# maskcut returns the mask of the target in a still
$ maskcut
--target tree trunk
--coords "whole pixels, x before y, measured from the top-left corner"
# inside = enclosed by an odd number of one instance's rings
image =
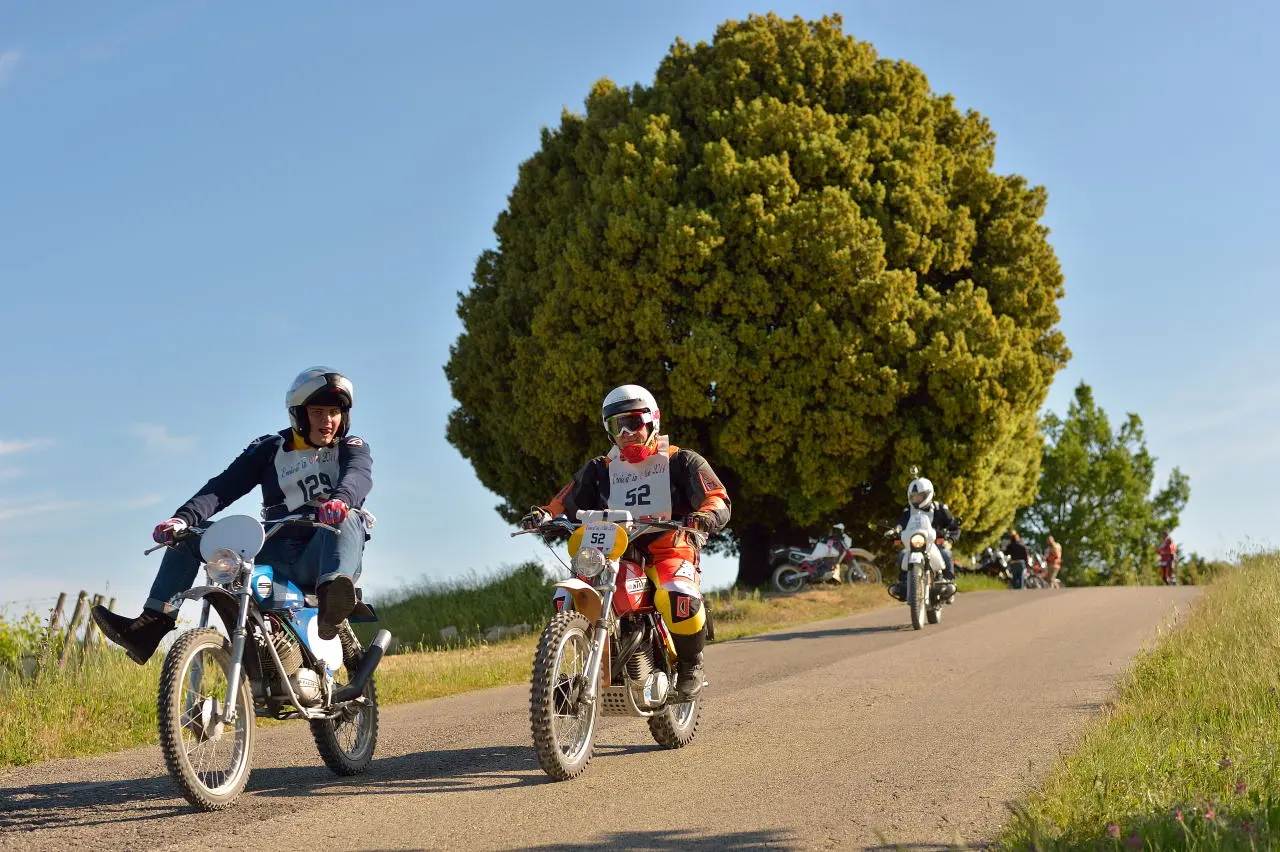
[[[752,588],[767,585],[771,578],[771,569],[768,559],[772,536],[770,529],[762,525],[753,524],[734,530],[738,537],[739,559],[739,567],[735,585],[748,588]]]

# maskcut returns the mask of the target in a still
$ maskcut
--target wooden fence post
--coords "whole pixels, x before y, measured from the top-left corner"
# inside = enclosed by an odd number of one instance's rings
[[[81,644],[81,650],[82,654],[88,651],[94,643],[94,636],[96,629],[96,622],[91,618],[86,617],[86,624]],[[90,609],[99,605],[103,602],[103,596],[100,594],[95,594],[92,599],[92,603]]]
[[[59,656],[59,663],[65,662],[66,658],[75,639],[75,633],[80,621],[84,614],[88,597],[88,592],[81,589],[71,619],[67,625]]]

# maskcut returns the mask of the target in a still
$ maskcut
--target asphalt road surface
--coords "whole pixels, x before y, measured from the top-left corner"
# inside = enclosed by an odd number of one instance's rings
[[[697,739],[683,751],[658,748],[642,720],[608,717],[599,724],[595,757],[584,774],[572,782],[551,782],[538,767],[530,742],[527,686],[505,687],[383,709],[377,757],[366,775],[342,780],[326,771],[302,722],[259,729],[250,786],[235,807],[215,814],[196,813],[176,794],[157,746],[0,772],[0,849],[390,849],[745,850],[981,847],[1004,824],[1008,802],[1020,801],[1114,693],[1116,679],[1138,650],[1194,601],[1194,587],[1142,587],[969,593],[944,610],[943,624],[912,631],[904,605],[713,646],[707,650],[708,691]]]

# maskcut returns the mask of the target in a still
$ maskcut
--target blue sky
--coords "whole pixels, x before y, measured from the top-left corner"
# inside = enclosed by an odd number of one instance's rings
[[[1062,326],[1075,357],[1054,384],[1047,407],[1062,413],[1077,382],[1087,381],[1115,423],[1129,410],[1142,416],[1162,480],[1175,463],[1191,476],[1192,497],[1178,535],[1184,546],[1212,556],[1276,541],[1247,508],[1269,494],[1280,473],[1280,388],[1270,351],[1279,324],[1270,304],[1280,290],[1274,249],[1280,217],[1280,122],[1276,108],[1280,14],[1269,4],[944,2],[892,3],[377,3],[237,4],[209,2],[39,4],[0,0],[0,400],[0,604],[43,606],[60,591],[110,591],[128,612],[140,607],[160,556],[142,557],[151,529],[258,435],[284,427],[283,391],[300,368],[324,362],[346,371],[358,385],[353,424],[374,450],[378,533],[366,552],[366,586],[373,592],[547,556],[527,538],[510,540],[489,494],[442,435],[452,401],[441,368],[461,327],[453,310],[518,172],[563,108],[579,111],[592,81],[647,82],[674,39],[709,40],[720,21],[772,10],[786,16],[843,13],[846,32],[923,68],[934,88],[987,115],[998,136],[998,168],[1049,188],[1047,223],[1067,277]],[[734,563],[708,559],[705,582],[714,588],[732,582]],[[256,512],[256,493],[233,510]]]

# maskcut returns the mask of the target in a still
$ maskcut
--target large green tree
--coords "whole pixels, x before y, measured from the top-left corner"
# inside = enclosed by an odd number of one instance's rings
[[[923,72],[907,62],[880,58],[869,44],[844,35],[839,16],[812,22],[767,16],[723,23],[711,44],[675,42],[650,84],[623,88],[601,79],[587,97],[585,115],[563,113],[558,129],[543,129],[540,150],[526,161],[496,226],[497,248],[478,257],[472,290],[460,295],[461,333],[445,369],[458,405],[449,418],[448,437],[503,502],[496,508],[509,520],[548,498],[585,459],[606,449],[598,411],[604,392],[619,383],[638,382],[655,392],[674,442],[701,451],[721,474],[733,500],[732,533],[724,544],[740,554],[740,583],[765,580],[768,544],[839,519],[854,524],[897,516],[911,467],[918,464],[976,535],[989,535],[1012,520],[1019,498],[1033,492],[1042,449],[1035,416],[1068,353],[1057,324],[1063,277],[1041,220],[1047,194],[1018,176],[993,173],[995,136],[984,117],[932,93]]]
[[[1064,420],[1051,413],[1042,420],[1045,444],[1037,496],[1034,504],[1021,510],[1017,521],[1020,531],[1040,538],[1049,533],[1063,546],[1063,579],[1075,583],[1106,582],[1126,584],[1155,578],[1156,552],[1162,530],[1173,531],[1190,496],[1189,478],[1175,466],[1163,488],[1153,492],[1155,459],[1147,449],[1142,423],[1138,415],[1130,412],[1118,431],[1113,430],[1105,412],[1096,404],[1091,387],[1082,382],[1077,388]]]

